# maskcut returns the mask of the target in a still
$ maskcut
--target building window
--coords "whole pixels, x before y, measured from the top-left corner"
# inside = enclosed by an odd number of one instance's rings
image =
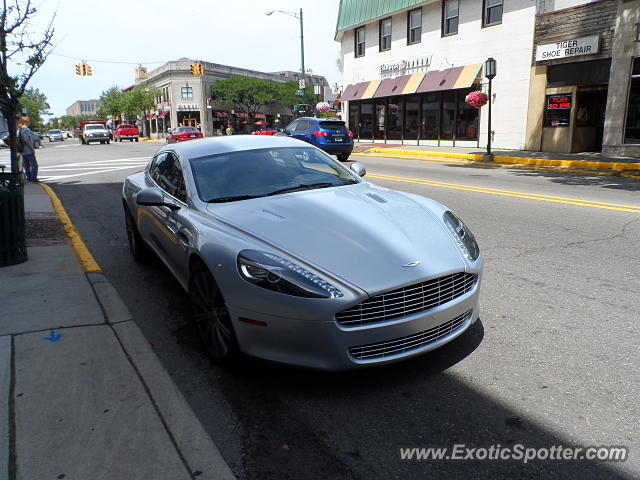
[[[422,8],[417,8],[419,9],[412,10],[408,12],[407,23],[407,44],[415,44],[421,42],[422,12]]]
[[[632,71],[627,111],[627,115],[625,129],[625,136],[624,143],[629,144],[640,144],[640,57],[635,57],[633,61]]]
[[[446,0],[443,4],[442,34],[444,36],[453,35],[458,33],[459,15],[459,0]]]
[[[544,127],[564,127],[569,126],[573,101],[573,95],[569,93],[546,95],[545,116]]]
[[[387,18],[380,21],[379,28],[379,51],[386,51],[391,49],[391,37],[392,23],[391,18]]]
[[[365,26],[355,29],[355,57],[363,57],[365,54]]]
[[[162,88],[162,101],[165,102],[169,101],[169,88],[170,87],[166,86]]]
[[[640,23],[636,23],[636,31],[635,42],[640,42]]]
[[[191,87],[181,87],[181,95],[182,99],[192,99],[193,97],[193,88]]]
[[[503,10],[503,0],[484,0],[483,11],[483,26],[485,27],[503,23],[502,22]]]

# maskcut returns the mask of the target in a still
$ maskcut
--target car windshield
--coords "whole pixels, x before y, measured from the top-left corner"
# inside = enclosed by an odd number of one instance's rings
[[[85,126],[85,130],[100,130],[105,129],[104,125],[96,124],[94,125],[87,125]]]
[[[59,130],[50,130],[49,133],[52,134],[59,134],[62,132]]]
[[[285,147],[233,152],[191,159],[191,166],[199,197],[205,202],[225,202],[285,193],[292,191],[340,186],[359,183],[358,178],[324,152],[311,147]]]
[[[118,128],[134,128],[133,125],[127,124],[122,124],[117,127]]]

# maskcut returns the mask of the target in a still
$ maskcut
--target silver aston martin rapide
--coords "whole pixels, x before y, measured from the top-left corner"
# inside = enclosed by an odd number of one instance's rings
[[[357,162],[347,168],[314,146],[290,138],[263,136],[226,136],[168,145],[157,152],[144,172],[127,177],[123,187],[123,204],[130,250],[138,262],[152,251],[163,261],[189,295],[193,318],[209,354],[219,362],[227,362],[241,353],[282,363],[332,370],[344,370],[393,362],[428,352],[461,335],[478,317],[482,261],[477,243],[466,225],[442,204],[421,196],[383,188],[363,180],[366,168]]]

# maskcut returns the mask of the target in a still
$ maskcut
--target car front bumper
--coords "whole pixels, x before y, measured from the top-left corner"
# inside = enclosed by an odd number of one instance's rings
[[[284,316],[278,315],[282,311],[269,313],[257,312],[248,308],[228,305],[241,350],[249,355],[281,363],[326,370],[349,370],[390,363],[420,355],[437,348],[456,338],[469,328],[479,318],[479,301],[480,277],[469,292],[441,306],[398,319],[355,327],[345,327],[339,324],[332,315],[324,315],[329,318],[308,319],[309,311],[300,312],[300,316],[292,315],[291,309],[287,309]],[[246,319],[265,323],[265,326],[248,323]]]

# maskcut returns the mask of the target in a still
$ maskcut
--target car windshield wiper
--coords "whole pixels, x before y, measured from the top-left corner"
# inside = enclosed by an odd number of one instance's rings
[[[270,192],[267,196],[275,195],[283,193],[291,192],[300,190],[304,190],[320,188],[325,188],[335,186],[337,186],[332,183],[328,182],[318,182],[320,183],[306,184],[300,184],[296,186],[289,187]]]
[[[215,198],[208,200],[207,199],[207,203],[219,203],[230,202],[249,199],[264,197],[266,195],[239,195],[237,196],[231,196]]]

